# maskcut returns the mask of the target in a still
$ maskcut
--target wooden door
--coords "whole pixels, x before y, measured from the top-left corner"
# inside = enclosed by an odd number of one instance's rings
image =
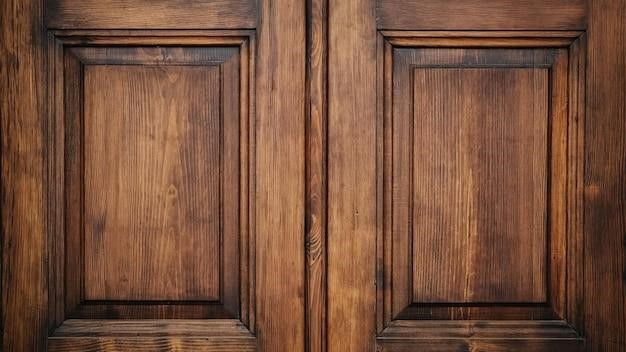
[[[0,2],[0,228],[1,351],[259,351],[263,352],[556,351],[626,352],[626,95],[626,2],[619,0],[4,0]]]
[[[3,308],[3,351],[170,351],[271,351],[304,350],[304,207],[305,1],[258,1],[252,0],[184,1],[51,0],[16,2],[3,6],[3,75],[9,75],[3,94],[3,161],[18,167],[3,168]],[[22,192],[35,182],[41,182],[29,197]],[[29,27],[30,38],[21,37],[22,26]],[[13,194],[24,195],[17,204],[11,201]],[[6,115],[17,116],[4,126]]]
[[[625,47],[622,1],[546,0],[537,1],[429,0],[329,0],[328,44],[327,279],[327,351],[367,351],[396,352],[425,351],[626,351],[623,328],[625,320],[623,222],[612,217],[623,213],[623,179],[623,144]],[[604,132],[609,140],[599,142]]]

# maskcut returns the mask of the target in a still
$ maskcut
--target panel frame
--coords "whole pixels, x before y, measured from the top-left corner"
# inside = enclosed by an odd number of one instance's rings
[[[408,0],[376,0],[377,20],[377,28],[387,30],[483,30],[519,30],[523,31],[544,30],[584,30],[587,25],[587,0],[553,0],[549,1],[533,0],[503,0],[497,1],[467,0],[449,0],[444,2],[433,0],[412,1]]]
[[[48,262],[49,304],[48,332],[55,340],[51,347],[65,348],[68,339],[75,341],[77,336],[65,336],[63,327],[74,318],[80,318],[87,330],[100,325],[97,318],[116,319],[123,313],[123,319],[147,319],[178,318],[189,319],[190,324],[220,324],[230,319],[238,324],[221,324],[227,336],[229,327],[236,326],[237,335],[228,339],[243,338],[247,341],[254,339],[255,323],[255,284],[256,268],[254,219],[255,205],[254,197],[255,123],[255,79],[255,30],[221,30],[217,31],[201,30],[130,30],[49,30],[47,36],[49,69],[48,78],[50,83],[47,96],[49,107],[47,128],[49,156],[46,165],[50,186],[48,198],[48,244],[50,249]],[[199,301],[179,302],[158,301],[154,302],[140,301],[121,304],[106,301],[85,305],[79,292],[74,292],[66,305],[66,281],[63,274],[69,254],[66,248],[66,169],[68,164],[66,150],[66,117],[73,104],[67,104],[67,75],[81,75],[83,65],[96,63],[115,64],[116,59],[106,61],[98,55],[100,49],[111,47],[169,47],[193,49],[199,47],[230,47],[239,55],[231,55],[220,62],[202,62],[201,65],[218,65],[223,72],[225,65],[239,64],[238,80],[235,84],[239,87],[237,106],[239,113],[238,130],[239,156],[239,198],[238,245],[233,247],[238,253],[240,260],[234,279],[239,280],[237,298],[228,302]],[[214,333],[208,332],[195,334],[192,346],[207,336],[207,345],[219,346],[221,340],[213,342]],[[150,65],[172,65],[199,64],[191,62],[178,62],[166,59],[146,63]],[[169,320],[154,320],[157,328]],[[133,331],[132,323],[125,328]],[[165,336],[173,337],[169,332],[164,331]],[[185,341],[190,336],[178,336]],[[145,65],[145,59],[136,63]],[[248,332],[241,335],[241,328]]]
[[[379,222],[377,228],[377,314],[377,342],[384,345],[392,341],[411,339],[413,345],[406,341],[407,346],[428,346],[428,340],[434,341],[440,338],[437,327],[425,333],[427,323],[437,324],[443,320],[453,320],[449,323],[462,324],[469,319],[493,326],[509,321],[522,321],[538,331],[523,338],[542,340],[544,322],[560,322],[564,325],[563,333],[549,339],[576,340],[576,347],[582,344],[582,266],[582,198],[585,58],[585,32],[575,31],[378,31],[378,94],[377,151],[378,204]],[[549,104],[548,157],[549,161],[548,226],[549,295],[547,304],[500,304],[495,307],[490,304],[403,304],[403,310],[395,309],[394,294],[398,289],[393,283],[392,244],[391,210],[392,206],[391,187],[392,157],[393,89],[394,85],[393,72],[394,63],[398,58],[396,49],[417,49],[442,48],[475,48],[479,49],[514,48],[533,50],[558,50],[562,54],[556,55],[555,62],[542,65],[549,69],[551,98]],[[562,79],[567,86],[565,94],[569,108],[555,109],[552,85],[555,78]],[[454,338],[480,339],[479,335]],[[397,335],[398,326],[402,326],[403,334]],[[559,70],[564,77],[556,77],[555,70]]]

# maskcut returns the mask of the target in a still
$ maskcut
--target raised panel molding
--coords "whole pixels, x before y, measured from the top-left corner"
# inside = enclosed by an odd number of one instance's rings
[[[574,349],[582,347],[582,201],[585,49],[585,35],[581,32],[444,32],[380,31],[378,43],[378,107],[378,205],[381,215],[377,243],[377,342],[381,351],[408,351],[418,347],[433,348],[439,342],[449,348],[505,348],[508,328],[523,329],[524,335],[515,336],[521,345],[543,351],[566,345]]]
[[[50,90],[48,175],[53,182],[49,203],[50,249],[49,272],[50,294],[49,346],[51,350],[110,347],[122,350],[145,350],[168,347],[162,343],[176,343],[195,350],[254,350],[255,245],[252,221],[254,210],[252,161],[255,153],[254,122],[254,31],[49,31]],[[162,331],[144,344],[133,344],[131,337],[151,331]]]

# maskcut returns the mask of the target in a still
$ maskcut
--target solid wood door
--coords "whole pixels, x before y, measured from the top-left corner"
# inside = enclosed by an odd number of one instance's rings
[[[1,351],[264,351],[268,352],[571,351],[626,352],[626,78],[626,1],[620,0],[0,0],[0,228]]]
[[[359,0],[351,1],[329,0],[328,46],[327,275],[327,351],[425,351],[626,351],[624,336],[624,222],[612,217],[624,213],[623,160],[623,137],[625,70],[624,1],[545,0],[505,1],[461,0]],[[600,142],[604,129],[611,140]],[[618,125],[621,132],[607,131]]]
[[[248,0],[186,1],[49,0],[40,1],[10,1],[3,8],[3,75],[11,75],[3,90],[3,159],[17,168],[3,168],[3,234],[3,351],[170,351],[304,351],[304,248],[305,2]],[[5,191],[21,197],[16,205]],[[19,36],[26,26],[30,32],[26,40]],[[7,116],[18,116],[5,125]]]

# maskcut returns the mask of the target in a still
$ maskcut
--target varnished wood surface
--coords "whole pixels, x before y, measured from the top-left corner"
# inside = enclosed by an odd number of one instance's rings
[[[589,351],[616,352],[626,352],[626,43],[626,2],[619,0],[590,0],[590,15],[587,96],[586,104],[587,114],[585,132],[584,228],[585,258],[584,284],[585,294],[584,319]]]
[[[553,34],[544,39],[537,33],[518,34],[533,39],[535,48],[527,48],[511,33],[449,33],[441,39],[452,48],[420,48],[423,38],[440,39],[436,33],[410,32],[392,32],[400,37],[385,37],[382,75],[379,96],[385,96],[380,117],[383,121],[384,139],[380,140],[384,181],[379,193],[383,199],[383,230],[379,238],[379,269],[378,324],[379,331],[393,319],[422,320],[442,319],[475,320],[566,319],[582,332],[575,310],[566,308],[579,306],[582,301],[581,284],[577,276],[582,264],[580,233],[582,229],[575,221],[565,226],[565,214],[576,220],[576,199],[581,193],[576,150],[566,147],[580,145],[580,121],[584,116],[576,109],[566,109],[580,105],[579,86],[585,83],[580,64],[584,40],[566,33],[561,39]],[[530,163],[513,174],[530,173],[532,177],[514,177],[501,184],[514,191],[494,188],[491,182],[476,188],[476,193],[497,196],[484,204],[500,206],[485,213],[495,218],[485,222],[477,237],[488,235],[491,228],[497,228],[479,251],[470,256],[471,245],[463,247],[472,259],[463,263],[476,263],[500,258],[505,262],[471,271],[462,283],[467,284],[476,279],[498,277],[493,284],[479,286],[496,294],[490,299],[466,300],[462,295],[468,292],[463,286],[452,290],[456,297],[446,300],[441,298],[426,300],[424,296],[434,287],[443,287],[455,281],[460,274],[449,269],[461,254],[452,254],[438,264],[445,270],[431,270],[428,276],[421,273],[429,267],[428,260],[445,256],[431,256],[430,251],[451,246],[450,239],[463,230],[453,230],[440,238],[431,232],[440,231],[439,226],[465,220],[455,208],[462,206],[465,198],[447,200],[438,208],[444,216],[424,216],[441,196],[430,196],[459,189],[469,177],[462,178],[457,188],[446,186],[445,177],[453,177],[455,168],[464,160],[458,155],[479,155],[471,169],[478,176],[498,180],[489,170],[499,163]],[[531,182],[524,194],[534,209],[532,192],[542,200],[536,206],[544,209],[536,213],[497,215],[499,211],[518,209],[519,204],[509,201],[505,207],[497,198],[515,195],[516,184]],[[542,278],[534,282],[541,293],[533,299],[530,286],[514,284],[505,272],[520,273],[533,268],[525,263],[533,258],[537,251],[535,273]],[[498,242],[513,224],[516,216],[524,221],[535,221],[540,232],[537,240],[521,242],[531,227],[524,226],[506,241]],[[491,73],[511,75],[534,72],[538,79],[501,82],[496,76],[483,80],[478,76]],[[433,73],[457,72],[457,76],[440,86],[434,78],[418,87],[416,79]],[[506,290],[499,290],[507,281],[520,292],[531,292],[526,298],[496,300],[495,295],[506,295]],[[553,39],[568,40],[571,48],[545,48]],[[474,123],[496,115],[506,116],[491,121],[488,128],[474,128]],[[521,147],[527,150],[494,159],[502,150]],[[454,147],[465,140],[463,133],[472,140],[460,153],[454,153]],[[500,138],[493,126],[510,126],[506,138]],[[463,72],[475,73],[470,87],[464,87]],[[502,144],[496,148],[480,147],[486,141],[498,141]],[[477,48],[464,48],[462,42],[474,42]],[[513,251],[505,257],[498,257],[505,247]],[[436,186],[423,188],[424,180],[431,180]],[[501,218],[507,218],[506,226],[498,228]],[[463,241],[472,241],[472,236],[458,236]],[[513,253],[527,245],[523,255]],[[458,126],[449,118],[459,115]],[[543,153],[542,162],[531,159]],[[429,177],[434,172],[441,172],[442,177]],[[526,129],[515,125],[526,120]],[[479,92],[485,96],[479,99],[472,98]],[[417,236],[415,229],[428,230]],[[534,176],[542,182],[531,183]],[[423,190],[415,200],[416,190]],[[484,277],[490,269],[496,272]],[[511,164],[506,170],[517,168]],[[430,120],[429,115],[439,116]]]
[[[256,158],[250,165],[255,165],[256,187],[250,191],[256,196],[256,208],[254,226],[256,230],[256,296],[256,333],[259,351],[303,351],[305,347],[305,264],[305,188],[306,64],[306,35],[305,0],[260,1],[260,23],[258,28],[256,54],[257,81],[256,86]]]
[[[54,328],[68,318],[151,319],[177,318],[196,319],[240,317],[247,324],[250,320],[249,253],[247,211],[240,210],[240,202],[249,202],[248,195],[240,196],[239,188],[248,187],[248,177],[238,171],[247,167],[239,154],[248,154],[247,128],[248,124],[248,95],[239,92],[248,90],[248,52],[245,39],[223,33],[203,32],[205,47],[189,48],[187,42],[200,40],[178,31],[178,47],[144,47],[146,38],[135,32],[99,31],[97,37],[90,36],[93,31],[67,33],[59,30],[52,39],[51,61],[55,64],[52,118],[56,128],[49,149],[57,151],[56,158],[48,163],[56,183],[50,195],[60,207],[51,209],[51,220],[56,230],[50,237],[52,242],[50,276],[52,306],[50,328]],[[117,47],[64,47],[73,39],[84,43],[86,35],[94,46],[102,42],[113,44],[118,38],[133,46]],[[214,42],[231,46],[214,47]]]
[[[191,337],[195,336],[216,337],[252,337],[250,331],[237,319],[201,320],[170,319],[158,320],[145,319],[141,320],[110,320],[68,319],[54,331],[52,337],[105,337],[109,336],[122,337],[149,337],[168,336]]]
[[[412,30],[568,30],[585,29],[587,21],[587,2],[583,0],[505,0],[495,1],[473,0],[450,0],[446,1],[432,0],[417,1],[409,0],[377,0],[377,24],[379,29]]]
[[[327,239],[326,234],[327,204],[326,200],[327,190],[326,176],[327,146],[327,96],[328,26],[326,21],[328,13],[328,0],[307,0],[307,85],[308,95],[306,137],[306,235],[307,275],[306,308],[307,352],[322,352],[326,350],[326,318],[327,290],[326,280],[327,262]]]
[[[375,243],[377,212],[376,181],[376,37],[374,3],[369,0],[330,0],[329,4],[328,115],[328,270],[327,343],[329,352],[374,351],[375,319],[375,270],[376,250]]]
[[[46,259],[47,255],[45,209],[59,204],[47,204],[45,194],[50,182],[44,180],[45,138],[53,126],[44,126],[45,106],[43,98],[47,75],[43,66],[43,6],[40,2],[7,0],[0,11],[1,133],[2,296],[1,351],[44,351],[47,324]],[[369,111],[375,108],[376,96],[367,77],[376,75],[371,63],[376,58],[371,46],[375,20],[373,2],[330,2],[330,73],[339,73],[339,79],[329,81],[331,92],[350,91],[329,104],[329,266],[329,347],[333,350],[373,350],[373,296],[376,274],[373,261],[376,254],[369,242],[372,237],[373,172],[370,164],[373,121]],[[584,247],[576,247],[576,240],[566,246],[585,253],[585,271],[570,272],[563,280],[584,283],[585,305],[570,301],[558,303],[584,319],[585,351],[626,352],[625,280],[624,275],[626,256],[623,245],[625,207],[624,158],[626,67],[624,46],[626,6],[621,0],[590,1],[588,83],[575,93],[585,98],[587,117],[584,130],[585,190],[584,199],[567,187],[567,198],[575,197],[584,213],[566,217],[567,225],[584,224]],[[282,251],[269,250],[263,269],[275,269],[270,284],[261,284],[261,297],[276,295],[260,312],[272,316],[262,318],[258,338],[264,340],[264,350],[303,350],[303,309],[305,283],[280,280],[286,273],[305,272],[306,254],[284,254],[303,249],[304,227],[304,195],[302,181],[289,181],[292,177],[305,180],[303,154],[304,114],[293,113],[305,107],[304,96],[293,91],[306,85],[298,79],[285,90],[276,88],[288,79],[282,75],[272,82],[276,66],[262,73],[264,94],[274,98],[261,105],[266,112],[259,128],[263,133],[263,158],[272,170],[263,175],[263,197],[262,210],[253,214],[264,218],[250,221],[261,229],[265,252],[272,235],[287,244]],[[151,16],[150,11],[130,12],[123,7],[112,11],[96,10],[101,5],[112,1],[84,1],[77,5],[93,6],[95,17],[76,12],[72,21],[59,21],[58,26],[94,26],[98,28],[145,28],[144,36],[161,35],[155,28],[225,28],[262,26],[258,34],[267,37],[261,48],[265,63],[289,64],[290,80],[304,67],[303,5],[274,2],[271,6],[259,1],[263,16],[255,12],[250,18],[230,16],[225,5],[211,13],[223,14],[218,18],[206,13],[181,14],[186,6],[172,6],[167,16]],[[461,29],[495,30],[512,29],[585,29],[586,17],[579,12],[586,1],[565,1],[479,2],[491,6],[485,11],[474,11],[478,0],[430,1],[379,0],[410,9],[383,17],[379,6],[379,28],[456,30]],[[253,344],[236,341],[159,337],[130,340],[86,338],[77,350],[220,350],[254,350]],[[532,351],[557,351],[554,344],[529,339],[468,341],[436,338],[422,340],[421,351],[519,350]],[[415,346],[396,339],[379,348],[390,351],[415,351]],[[296,23],[297,30],[281,35],[276,22]],[[63,351],[71,350],[65,341],[53,340],[51,346]],[[287,140],[290,161],[287,156],[273,156]],[[575,351],[581,342],[574,338],[565,350]],[[296,194],[282,193],[274,178]],[[568,145],[568,152],[583,149],[582,143]],[[227,2],[202,2],[199,6],[221,6]],[[270,342],[283,333],[290,337],[284,342]],[[414,11],[409,8],[428,5],[432,11]],[[178,37],[167,38],[169,45],[177,45]],[[567,131],[569,135],[580,132],[575,125]],[[150,37],[154,45],[164,39]],[[299,98],[282,101],[282,95]],[[270,20],[274,24],[261,24],[260,20]],[[532,47],[537,41],[524,39]],[[582,291],[583,284],[571,286]],[[567,8],[551,7],[563,3]],[[263,169],[256,165],[253,174]],[[253,2],[239,2],[235,7]],[[291,52],[292,44],[300,49]],[[276,15],[287,16],[274,21]]]
[[[85,277],[85,300],[197,300],[216,301],[220,300],[221,242],[221,198],[224,191],[237,193],[237,189],[221,189],[221,132],[222,118],[220,110],[221,80],[219,66],[162,67],[93,65],[84,68],[84,136]],[[229,114],[224,119],[237,119],[237,115]]]
[[[167,351],[178,352],[187,351],[210,352],[250,352],[257,351],[255,339],[249,338],[215,337],[216,338],[196,337],[145,337],[125,338],[105,337],[57,338],[53,337],[48,340],[48,351],[55,352],[129,352],[138,351],[142,352],[155,351]]]
[[[44,6],[37,0],[8,0],[0,2],[0,230],[0,285],[1,297],[0,320],[0,351],[44,351],[47,324],[46,237],[46,210],[48,206],[45,195],[46,173],[44,161],[46,157],[45,141],[47,128],[45,116],[46,110],[44,95],[47,78],[44,68],[43,35],[42,19]]]
[[[242,29],[255,28],[257,21],[257,1],[251,0],[213,0],[209,1],[169,0],[152,1],[148,0],[137,0],[130,2],[122,0],[44,0],[46,8],[46,24],[49,28],[60,29],[141,29]]]
[[[410,164],[413,188],[404,191],[412,194],[412,252],[413,302],[544,302],[547,298],[546,226],[548,145],[548,69],[518,68],[417,68],[413,71],[414,83],[414,98],[404,95],[398,98],[413,100],[413,146],[405,149],[413,155]],[[399,121],[399,129],[406,127]],[[398,148],[406,148],[401,142]]]
[[[391,323],[381,334],[377,339],[377,352],[393,352],[426,351],[432,352],[467,351],[537,351],[541,352],[562,351],[583,351],[584,339],[564,321],[555,320],[517,321],[504,320],[500,321],[415,321],[399,320]]]

